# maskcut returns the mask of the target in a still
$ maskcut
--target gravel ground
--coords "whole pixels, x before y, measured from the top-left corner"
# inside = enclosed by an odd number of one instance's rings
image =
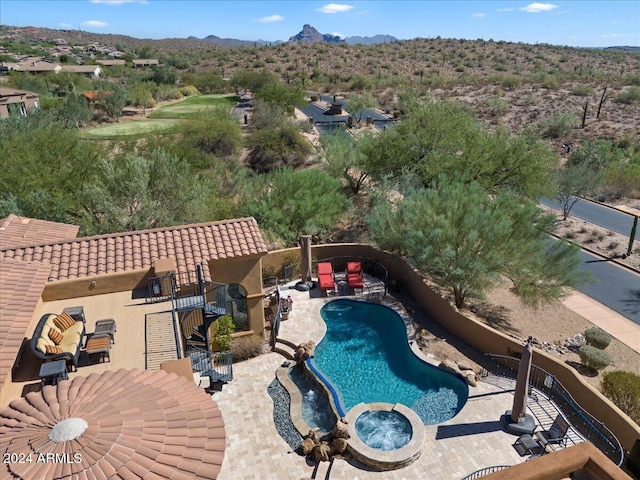
[[[302,437],[298,432],[291,421],[290,410],[290,398],[288,393],[278,380],[274,379],[268,386],[267,391],[273,401],[274,409],[273,417],[276,429],[279,434],[292,449],[297,452],[302,441]]]

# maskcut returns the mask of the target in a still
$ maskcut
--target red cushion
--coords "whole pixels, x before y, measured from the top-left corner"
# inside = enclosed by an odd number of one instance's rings
[[[327,262],[321,262],[317,264],[318,275],[332,274],[333,272],[331,263]]]
[[[348,285],[353,288],[361,288],[364,286],[362,277],[358,274],[351,274],[347,275]]]
[[[330,275],[325,274],[323,275],[319,275],[318,280],[319,280],[319,284],[321,289],[326,289],[333,288],[335,287],[335,283],[333,277]]]
[[[347,273],[350,274],[356,274],[361,272],[361,263],[359,262],[347,262]]]

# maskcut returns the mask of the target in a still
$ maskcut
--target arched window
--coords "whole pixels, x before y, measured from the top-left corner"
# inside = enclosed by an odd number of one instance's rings
[[[230,313],[237,331],[249,331],[247,301],[247,294],[246,290],[242,285],[235,283],[227,284],[226,290],[228,313]]]

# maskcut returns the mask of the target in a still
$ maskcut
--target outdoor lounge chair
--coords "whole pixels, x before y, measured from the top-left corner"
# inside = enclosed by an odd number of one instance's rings
[[[566,435],[569,428],[569,424],[560,413],[558,414],[550,428],[547,430],[543,430],[535,433],[536,439],[540,446],[544,448],[548,445],[553,444],[559,444],[565,447],[567,439]]]
[[[317,266],[319,288],[326,294],[328,290],[335,290],[335,281],[332,267],[331,263],[327,262],[320,262]]]
[[[364,285],[362,274],[361,262],[347,262],[347,280],[349,288],[355,290],[356,288],[363,289]]]

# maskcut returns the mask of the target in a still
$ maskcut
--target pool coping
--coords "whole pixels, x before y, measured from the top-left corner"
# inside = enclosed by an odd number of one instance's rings
[[[361,403],[349,410],[346,415],[347,427],[350,437],[347,445],[347,449],[353,457],[368,466],[380,470],[389,470],[402,468],[408,466],[420,457],[426,437],[426,431],[421,420],[414,411],[402,404],[381,403]],[[394,411],[402,415],[410,422],[412,430],[411,438],[407,444],[398,449],[387,451],[375,449],[365,444],[356,433],[355,424],[359,416],[365,412],[378,410],[387,411]]]

